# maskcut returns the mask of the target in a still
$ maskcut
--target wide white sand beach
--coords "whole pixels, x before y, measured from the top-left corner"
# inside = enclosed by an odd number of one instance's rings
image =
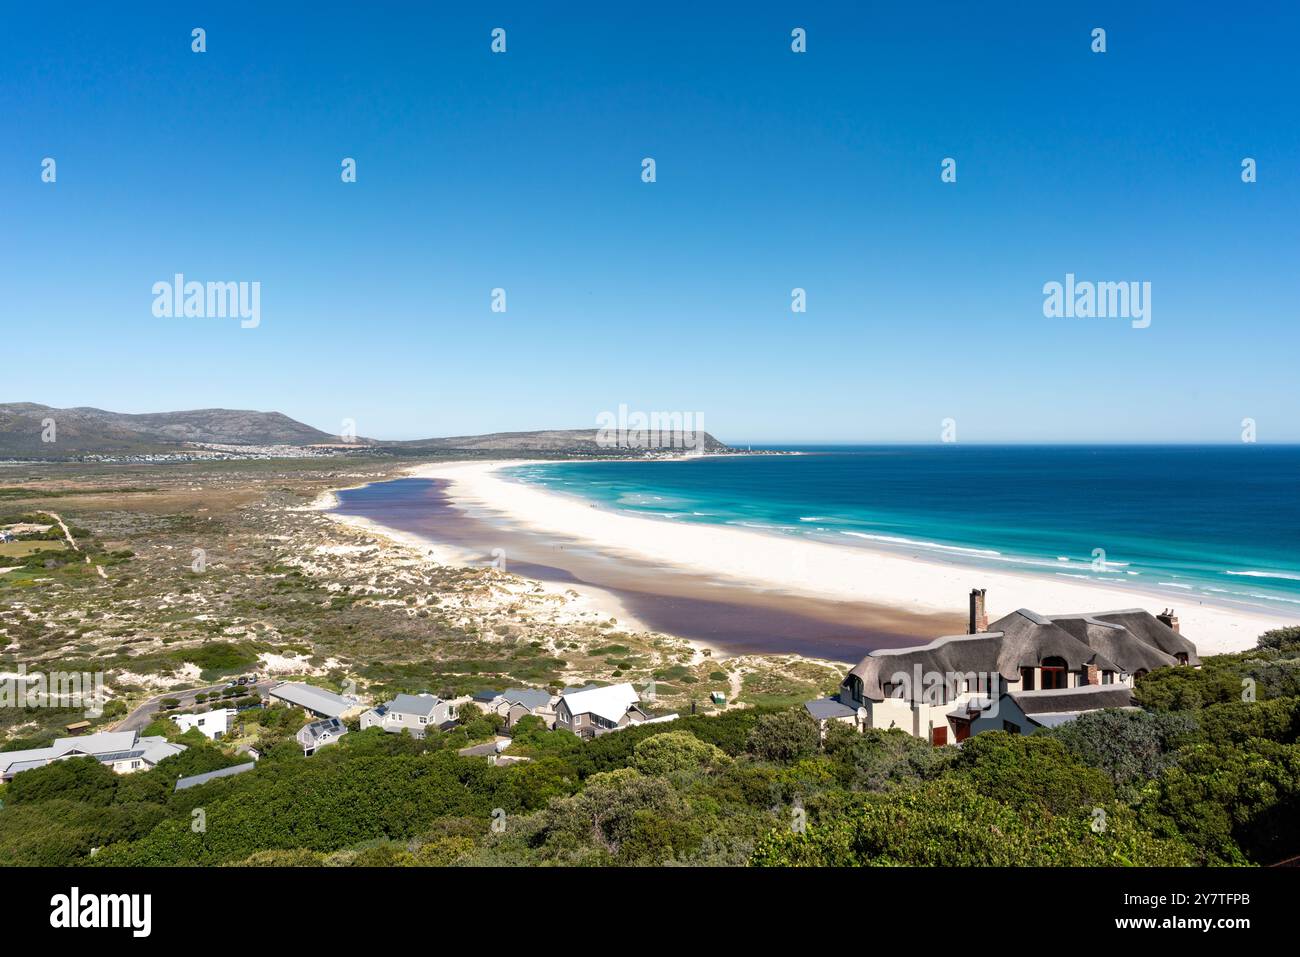
[[[519,461],[441,463],[414,467],[411,476],[447,480],[451,498],[468,512],[539,533],[580,541],[612,556],[625,556],[775,592],[865,603],[919,613],[963,613],[970,588],[987,588],[990,621],[1023,606],[1043,614],[1097,612],[1141,606],[1155,613],[1173,605],[1184,632],[1204,654],[1252,648],[1260,632],[1300,621],[1263,610],[1244,610],[1201,603],[1180,604],[1175,597],[1104,584],[985,569],[921,559],[859,547],[840,546],[744,529],[672,522],[620,512],[514,481],[497,474],[504,468],[531,463]]]

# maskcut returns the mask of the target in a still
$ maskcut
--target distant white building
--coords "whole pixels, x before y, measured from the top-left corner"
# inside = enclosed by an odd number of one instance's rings
[[[422,738],[429,728],[437,728],[456,719],[458,711],[453,704],[427,693],[417,695],[399,694],[389,701],[362,714],[360,721],[361,728],[379,727],[390,733],[410,732],[413,736]]]
[[[209,740],[218,740],[227,733],[230,720],[234,718],[236,714],[235,709],[216,709],[204,713],[173,715],[172,719],[183,732],[196,728]]]
[[[643,723],[650,717],[639,705],[640,697],[629,682],[605,687],[590,686],[563,690],[555,707],[555,729],[568,730],[583,737],[592,737],[632,724]]]
[[[0,752],[0,780],[10,780],[18,773],[58,761],[81,757],[92,757],[121,774],[150,769],[162,760],[185,750],[185,746],[171,743],[161,736],[141,736],[135,731],[113,732],[106,731],[84,736],[58,739],[50,747],[18,751]]]

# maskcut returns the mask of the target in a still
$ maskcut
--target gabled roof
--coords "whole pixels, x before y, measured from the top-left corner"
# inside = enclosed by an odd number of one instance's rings
[[[410,694],[400,693],[385,705],[387,712],[428,717],[442,701],[438,697],[429,694],[414,695]]]
[[[152,765],[167,757],[185,750],[184,746],[168,742],[165,737],[157,736],[140,737],[136,731],[106,732],[83,736],[58,739],[49,747],[0,753],[0,774],[8,775],[46,764],[59,759],[86,756],[105,762],[139,758]]]
[[[301,728],[297,734],[298,741],[308,744],[326,737],[342,736],[348,732],[346,726],[337,718],[331,717],[310,723]]]
[[[159,736],[139,737],[137,745],[143,749],[142,756],[143,760],[152,765],[156,764],[162,760],[185,750],[185,746],[168,742],[165,737]]]
[[[299,683],[282,683],[269,690],[269,695],[307,709],[312,712],[332,717],[337,717],[359,705],[356,699],[344,696],[310,685]]]
[[[131,750],[136,744],[137,732],[132,731],[114,732],[104,731],[85,736],[57,739],[52,746],[62,754],[68,754],[76,752],[87,754],[107,753]]]
[[[616,722],[623,718],[631,707],[639,701],[639,696],[630,683],[623,683],[606,687],[589,686],[580,690],[567,691],[561,696],[572,715],[590,713],[609,721]]]
[[[531,711],[545,706],[550,703],[552,696],[548,691],[540,689],[513,688],[506,690],[503,694],[504,699],[512,705],[519,704]]]

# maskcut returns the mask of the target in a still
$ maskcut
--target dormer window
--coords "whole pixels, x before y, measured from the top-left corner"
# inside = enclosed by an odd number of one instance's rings
[[[1042,690],[1059,689],[1067,688],[1067,665],[1064,659],[1059,657],[1050,657],[1043,660],[1041,668],[1042,676]]]

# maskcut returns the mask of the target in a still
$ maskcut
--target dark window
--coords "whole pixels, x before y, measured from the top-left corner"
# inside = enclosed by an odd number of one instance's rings
[[[1018,724],[1005,720],[1003,722],[1003,730],[1015,734],[1020,734],[1020,727]]]
[[[1042,690],[1067,688],[1067,668],[1064,659],[1057,657],[1051,657],[1043,660],[1041,669],[1042,673]]]
[[[1024,667],[1020,669],[1022,686],[1020,690],[1031,691],[1035,690],[1035,677],[1033,668]]]

